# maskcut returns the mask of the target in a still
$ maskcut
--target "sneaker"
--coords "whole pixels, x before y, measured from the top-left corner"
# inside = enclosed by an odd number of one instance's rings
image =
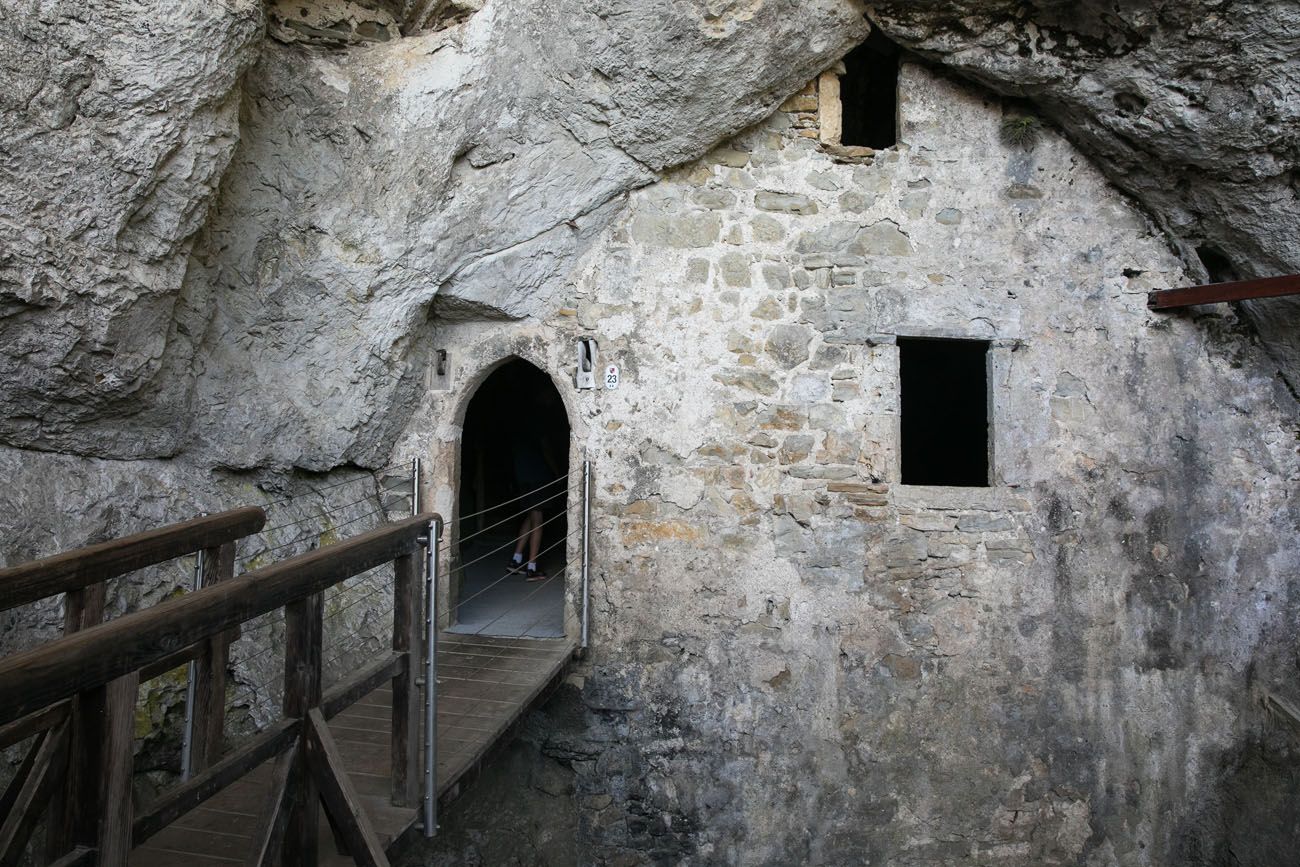
[[[522,560],[516,563],[513,559],[507,562],[506,573],[508,575],[518,574],[525,571],[526,562]]]
[[[525,581],[530,582],[542,581],[547,580],[548,577],[545,571],[539,567],[528,568],[525,566],[524,571]]]

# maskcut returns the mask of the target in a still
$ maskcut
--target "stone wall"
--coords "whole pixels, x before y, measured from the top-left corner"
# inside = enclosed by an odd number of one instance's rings
[[[1297,428],[1288,392],[1231,312],[1217,308],[1190,317],[1149,314],[1145,291],[1186,281],[1178,259],[1151,225],[1071,147],[1049,132],[1028,152],[1001,144],[999,101],[910,63],[902,69],[902,143],[865,165],[838,162],[791,112],[782,112],[632,197],[547,313],[529,323],[435,320],[432,345],[449,350],[450,379],[427,394],[398,450],[428,457],[434,506],[454,517],[458,424],[474,385],[500,359],[517,354],[552,372],[571,409],[575,455],[595,462],[593,653],[583,673],[533,722],[540,753],[572,769],[583,863],[882,864],[1157,864],[1208,858],[1229,838],[1223,805],[1245,772],[1261,787],[1286,792],[1285,745],[1273,739],[1255,699],[1265,688],[1295,695],[1287,625],[1295,623]],[[971,337],[990,340],[994,485],[984,489],[900,485],[897,336]],[[593,335],[624,377],[617,391],[576,392],[571,385],[576,337]],[[1275,800],[1250,819],[1265,834],[1285,835],[1295,811]]]

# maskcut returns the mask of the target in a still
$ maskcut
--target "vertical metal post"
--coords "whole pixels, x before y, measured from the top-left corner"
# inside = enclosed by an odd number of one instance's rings
[[[581,640],[580,645],[583,650],[587,649],[589,641],[590,560],[589,545],[590,511],[590,460],[583,459],[582,517],[581,590],[582,594],[581,611]]]
[[[431,838],[436,834],[437,782],[437,720],[436,716],[437,684],[436,658],[437,648],[437,614],[436,591],[438,583],[438,553],[441,525],[439,519],[429,523],[426,578],[425,712],[425,732],[423,829],[425,838]]]
[[[187,683],[181,751],[181,782],[188,781],[191,775],[195,717],[197,666],[197,661],[191,660],[187,667]],[[199,550],[196,554],[192,586],[193,592],[201,589],[204,564],[204,550]]]
[[[419,516],[421,509],[421,462],[419,457],[414,457],[412,461],[411,471],[412,481],[412,517]]]

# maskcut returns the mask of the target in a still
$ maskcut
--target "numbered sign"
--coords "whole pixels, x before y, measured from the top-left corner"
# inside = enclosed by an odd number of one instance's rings
[[[620,372],[618,366],[612,364],[606,366],[604,370],[604,381],[606,390],[613,390],[618,387],[620,379]]]

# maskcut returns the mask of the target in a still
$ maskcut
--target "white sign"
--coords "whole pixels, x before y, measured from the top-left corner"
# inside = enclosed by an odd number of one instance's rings
[[[618,366],[613,364],[605,366],[604,377],[605,386],[607,390],[613,390],[618,387],[620,379],[620,374]]]

